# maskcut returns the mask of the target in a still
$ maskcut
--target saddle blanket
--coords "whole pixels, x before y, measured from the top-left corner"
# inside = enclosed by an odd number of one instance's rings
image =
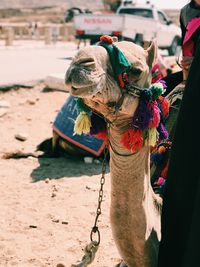
[[[73,144],[91,153],[96,156],[100,156],[100,155],[105,147],[106,143],[106,141],[102,140],[90,135],[84,135],[86,134],[78,135],[74,135],[74,123],[76,119],[79,114],[79,111],[76,104],[76,99],[78,98],[71,96],[69,96],[57,115],[53,124],[53,128],[56,133],[64,139]]]

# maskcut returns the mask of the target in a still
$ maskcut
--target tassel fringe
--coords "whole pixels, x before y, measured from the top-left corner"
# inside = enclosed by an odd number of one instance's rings
[[[148,135],[146,140],[145,141],[145,145],[153,147],[156,145],[157,141],[158,133],[156,129],[157,128],[152,128],[148,129]]]
[[[89,115],[85,112],[80,112],[80,113],[76,119],[74,127],[74,133],[79,135],[84,134],[89,134],[90,132],[91,125],[91,121]]]

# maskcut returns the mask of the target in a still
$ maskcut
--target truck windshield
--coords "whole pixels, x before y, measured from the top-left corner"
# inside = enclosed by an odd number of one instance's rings
[[[153,18],[153,14],[151,9],[137,8],[121,8],[119,11],[120,14],[128,14],[140,16],[149,18]]]

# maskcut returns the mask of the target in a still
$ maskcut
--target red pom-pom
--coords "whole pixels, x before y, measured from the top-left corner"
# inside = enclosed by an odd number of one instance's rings
[[[144,135],[142,131],[138,130],[128,129],[123,135],[121,141],[121,143],[124,147],[133,152],[137,152],[138,151],[143,147]]]
[[[160,120],[160,109],[159,109],[156,101],[152,101],[148,103],[148,108],[151,114],[152,114],[152,118],[150,119],[149,128],[157,128],[159,124]]]
[[[162,154],[166,152],[166,150],[165,146],[161,146],[163,145],[159,146],[158,151],[161,155]]]
[[[119,74],[118,77],[119,84],[121,88],[124,88],[125,84],[125,82],[124,82],[122,74]]]
[[[106,130],[103,131],[96,134],[95,135],[96,138],[105,140],[107,136]]]
[[[161,96],[158,96],[160,97],[156,100],[161,104],[163,112],[165,119],[167,117],[169,112],[169,108],[170,106],[168,101],[165,97]]]
[[[104,35],[100,37],[100,41],[103,43],[112,44],[113,42],[113,38],[111,36],[107,35]]]

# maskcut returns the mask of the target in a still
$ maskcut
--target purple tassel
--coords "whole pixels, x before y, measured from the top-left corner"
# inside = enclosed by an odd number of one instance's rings
[[[157,82],[162,84],[164,89],[166,89],[167,88],[166,81],[165,81],[161,79]]]
[[[91,135],[95,135],[106,130],[106,123],[104,119],[94,113],[92,113],[91,117],[91,121],[92,127],[90,129],[90,133]]]
[[[139,104],[136,110],[132,119],[132,126],[134,129],[138,129],[142,131],[146,130],[148,127],[152,116],[151,112],[150,112],[147,104],[146,101],[144,101],[140,100]]]
[[[163,123],[160,123],[157,129],[157,130],[159,134],[159,141],[165,140],[168,139],[169,135],[168,132]]]

